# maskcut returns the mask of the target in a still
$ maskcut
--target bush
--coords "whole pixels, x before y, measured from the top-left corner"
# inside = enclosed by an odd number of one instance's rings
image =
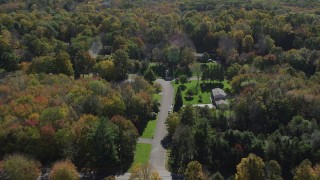
[[[197,94],[195,90],[196,89],[188,89],[187,91],[187,95],[192,96]]]
[[[190,95],[186,95],[188,96],[185,96],[185,100],[190,101],[191,101],[195,98],[194,97]]]
[[[161,92],[162,90],[162,88],[160,84],[159,83],[155,83],[153,86],[155,90],[155,94],[156,92],[157,94]]]
[[[185,75],[181,75],[179,78],[180,82],[183,84],[188,82],[188,77]]]
[[[179,85],[181,86],[177,87],[181,89],[181,91],[185,91],[186,90],[186,86],[184,85]]]

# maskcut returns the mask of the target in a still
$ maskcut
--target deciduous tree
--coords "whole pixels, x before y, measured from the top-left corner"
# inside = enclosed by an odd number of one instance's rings
[[[205,177],[202,171],[202,165],[197,161],[191,161],[187,166],[187,168],[185,174],[185,178],[188,180],[204,180],[205,178]]]
[[[236,180],[251,180],[264,179],[265,175],[264,171],[265,165],[265,164],[261,158],[253,154],[248,154],[250,155],[246,158],[242,158],[241,162],[237,165],[237,167]]]
[[[3,163],[3,169],[5,177],[5,179],[15,180],[19,180],[23,179],[28,180],[33,180],[37,179],[40,174],[40,163],[32,159],[28,158],[24,156],[15,154],[16,155],[10,155],[5,157]]]
[[[50,179],[51,180],[78,180],[79,178],[79,173],[78,173],[76,168],[74,164],[69,160],[64,160],[66,161],[60,161],[55,163],[52,168],[49,175]]]
[[[134,166],[132,172],[130,176],[129,180],[148,180],[152,179],[153,180],[160,180],[162,179],[159,175],[157,171],[154,170],[150,164],[145,164],[141,165]]]

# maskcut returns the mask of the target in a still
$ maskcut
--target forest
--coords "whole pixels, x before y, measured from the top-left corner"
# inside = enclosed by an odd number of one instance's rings
[[[37,179],[42,168],[53,168],[49,179],[59,179],[58,171],[63,167],[70,170],[70,176],[88,176],[92,174],[101,178],[120,174],[129,169],[133,161],[138,138],[142,133],[151,117],[159,110],[159,103],[153,96],[162,90],[154,81],[158,78],[170,79],[179,90],[190,79],[197,78],[197,86],[221,87],[227,91],[229,105],[227,109],[214,109],[183,104],[186,100],[179,100],[179,107],[170,113],[166,122],[168,133],[168,147],[167,168],[172,174],[183,175],[187,179],[289,179],[320,179],[320,2],[313,0],[274,0],[270,1],[256,0],[138,0],[134,1],[118,0],[0,0],[0,179]],[[24,172],[14,173],[18,162],[27,167]],[[188,89],[182,93],[192,95],[197,93]],[[128,80],[129,74],[136,74],[133,80]]]

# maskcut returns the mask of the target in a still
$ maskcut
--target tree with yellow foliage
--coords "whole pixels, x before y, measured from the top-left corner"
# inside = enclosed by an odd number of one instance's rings
[[[205,179],[204,175],[202,171],[202,165],[197,161],[191,161],[187,166],[186,173],[185,171],[185,176],[186,180],[203,180]]]
[[[250,155],[246,158],[242,158],[241,162],[237,165],[237,167],[236,180],[251,180],[264,179],[265,175],[264,168],[265,170],[265,164],[262,159],[254,154],[248,154]]]
[[[133,168],[132,173],[129,179],[130,180],[151,180],[149,179],[156,180],[160,180],[162,179],[157,171],[153,169],[151,165],[150,164],[146,164],[142,165],[138,164]]]
[[[303,160],[298,167],[297,166],[294,172],[294,180],[316,180],[320,179],[320,165],[318,164],[313,167],[312,168],[312,163],[308,160]]]

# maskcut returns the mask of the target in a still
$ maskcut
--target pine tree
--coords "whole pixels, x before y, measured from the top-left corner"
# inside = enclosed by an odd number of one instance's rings
[[[177,92],[176,94],[174,108],[174,112],[178,112],[181,108],[183,105],[183,101],[182,97],[181,88],[179,87]]]
[[[145,79],[150,83],[151,83],[156,80],[156,76],[154,72],[150,67],[146,72],[144,76]]]

